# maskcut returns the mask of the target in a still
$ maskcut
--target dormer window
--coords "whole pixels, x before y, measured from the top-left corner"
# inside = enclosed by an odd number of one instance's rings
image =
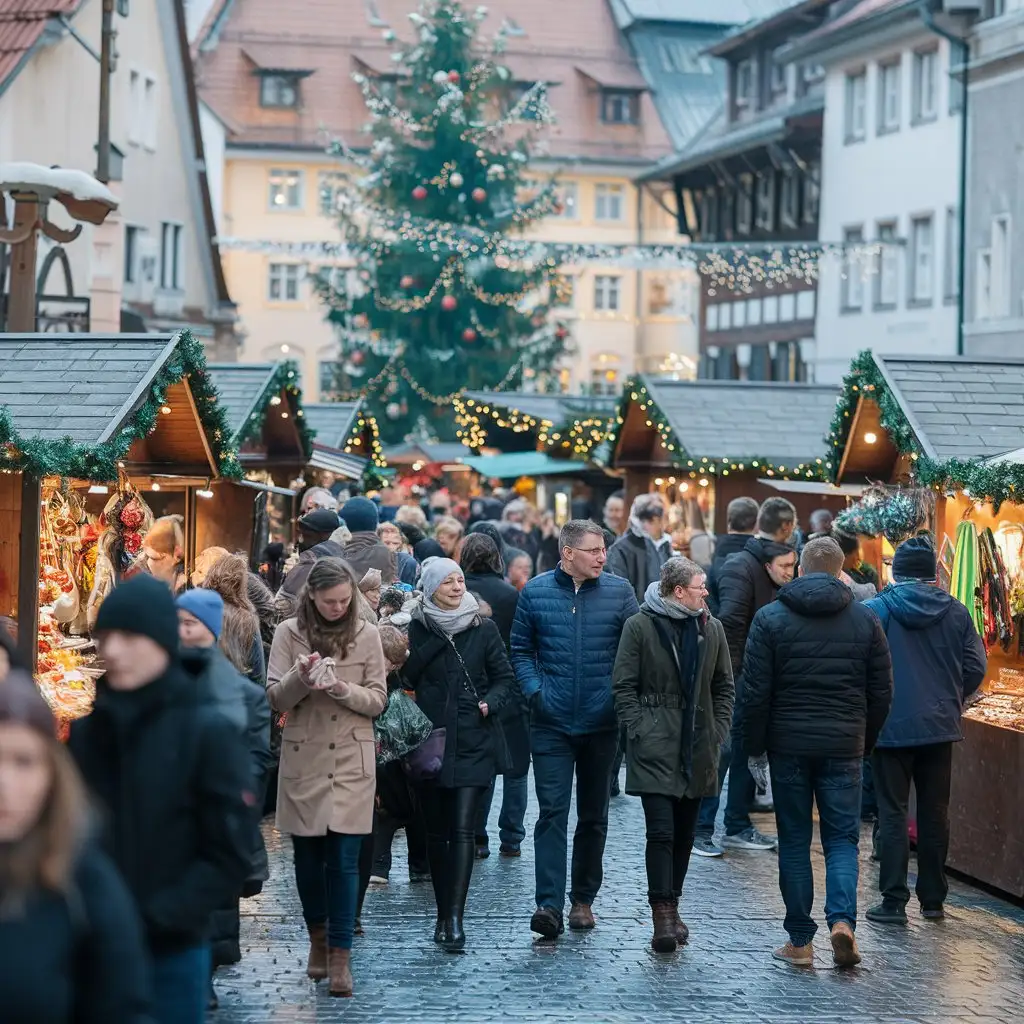
[[[756,105],[756,64],[752,58],[741,62],[736,66],[735,89],[735,106],[738,112],[752,111]]]
[[[299,104],[300,91],[299,87],[300,75],[275,73],[260,74],[260,106],[269,109],[296,109]]]
[[[601,119],[604,124],[625,125],[636,125],[639,121],[639,93],[631,90],[609,89],[601,89]]]

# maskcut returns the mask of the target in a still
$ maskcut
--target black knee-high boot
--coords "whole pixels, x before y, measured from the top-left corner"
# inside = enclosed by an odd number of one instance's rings
[[[445,942],[448,934],[449,882],[450,867],[449,862],[450,843],[438,841],[431,837],[427,844],[427,854],[437,910],[437,918],[433,940],[438,943]]]
[[[449,952],[459,952],[464,949],[466,939],[463,927],[463,920],[475,857],[475,842],[462,839],[450,844],[449,857],[450,886],[447,895],[449,910],[448,914],[447,933],[444,940],[444,947]]]

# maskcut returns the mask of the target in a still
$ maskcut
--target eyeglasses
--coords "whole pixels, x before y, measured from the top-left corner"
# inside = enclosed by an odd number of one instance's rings
[[[607,553],[607,549],[603,546],[599,548],[591,548],[587,549],[581,548],[577,548],[571,549],[577,552],[590,555],[605,554]]]
[[[709,593],[708,589],[706,585],[703,584],[698,586],[692,586],[683,588],[688,591],[700,594]]]

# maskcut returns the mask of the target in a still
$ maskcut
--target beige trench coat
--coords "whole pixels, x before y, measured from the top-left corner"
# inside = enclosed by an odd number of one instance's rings
[[[276,821],[279,830],[297,836],[321,836],[329,832],[362,836],[372,831],[376,776],[375,744],[372,720],[383,711],[387,698],[385,663],[377,627],[362,621],[349,654],[336,665],[336,676],[350,684],[350,692],[345,698],[309,689],[299,677],[298,657],[312,653],[294,618],[286,620],[277,627],[269,659],[267,682],[268,698],[274,710],[288,714],[282,737]]]

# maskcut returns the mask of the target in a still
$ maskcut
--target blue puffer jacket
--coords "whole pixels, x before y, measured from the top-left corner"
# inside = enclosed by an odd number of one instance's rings
[[[969,612],[961,603],[934,585],[919,583],[905,583],[888,587],[876,598],[865,603],[880,619],[887,635],[893,664],[894,692],[891,710],[877,742],[878,748],[900,748],[962,740],[962,716],[965,699],[977,690],[984,678],[987,660],[983,644],[973,625]]]
[[[612,670],[625,621],[640,610],[629,581],[607,573],[583,583],[577,593],[572,578],[559,567],[532,579],[521,593],[511,633],[512,663],[524,694],[531,703],[533,721],[575,736],[618,728],[612,694]]]

